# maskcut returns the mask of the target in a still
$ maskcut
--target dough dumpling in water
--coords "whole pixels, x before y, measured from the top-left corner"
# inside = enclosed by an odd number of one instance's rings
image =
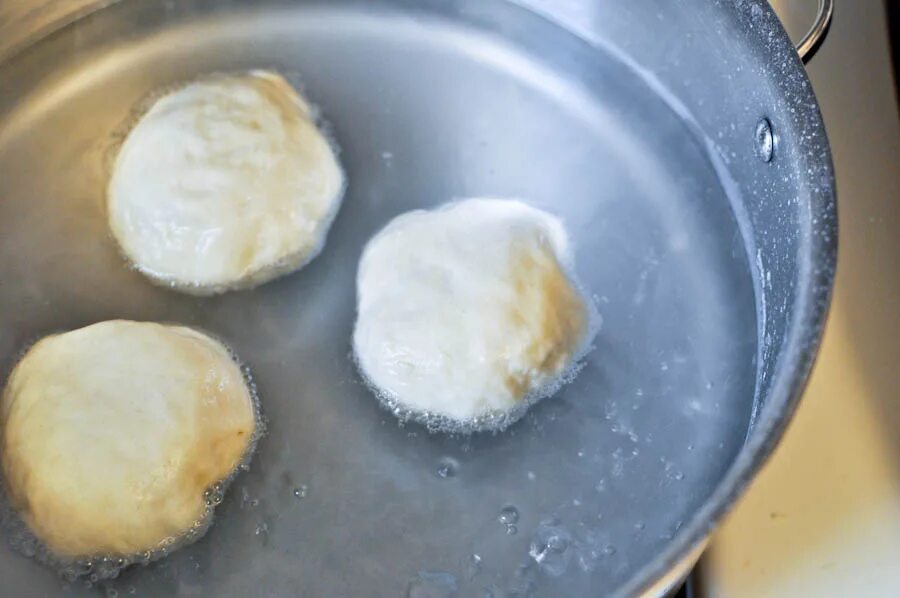
[[[286,80],[272,72],[256,71],[240,75],[211,75],[170,92],[155,101],[129,133],[116,158],[108,190],[109,225],[122,250],[140,271],[157,281],[194,294],[211,294],[231,289],[252,287],[300,268],[319,253],[344,193],[344,176],[333,148],[316,126],[311,109]]]
[[[355,356],[363,374],[388,404],[405,415],[425,419],[436,416],[462,429],[499,428],[511,422],[532,401],[551,393],[585,350],[589,340],[593,313],[569,275],[573,271],[565,231],[558,218],[513,200],[471,199],[429,211],[414,211],[395,218],[366,245],[357,274],[357,318],[353,339]]]
[[[31,348],[13,370],[0,400],[0,454],[6,493],[13,507],[37,538],[58,558],[83,559],[101,555],[131,556],[159,549],[179,539],[212,516],[204,492],[228,478],[249,455],[256,435],[258,416],[254,399],[239,365],[221,343],[190,328],[126,321],[109,321],[45,338]]]

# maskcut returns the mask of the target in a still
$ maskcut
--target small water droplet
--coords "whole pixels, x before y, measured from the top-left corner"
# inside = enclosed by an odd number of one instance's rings
[[[613,545],[607,545],[603,550],[604,555],[609,556],[616,554],[617,550]]]
[[[506,531],[507,535],[516,535],[518,531],[518,529],[516,525],[510,524],[506,526]]]
[[[634,527],[638,530],[644,530],[645,528],[645,523],[641,521],[640,521],[636,523]]]
[[[676,472],[674,476],[675,480],[676,480],[680,481],[684,479],[685,475],[684,473],[679,471],[680,472]]]
[[[297,499],[301,500],[307,497],[308,493],[308,486],[305,484],[303,484],[293,489],[293,496]]]
[[[455,477],[458,471],[458,462],[451,458],[444,458],[440,460],[434,474],[441,479],[445,479]]]
[[[505,525],[509,525],[517,523],[519,518],[519,513],[516,507],[512,505],[505,505],[500,511],[498,517],[499,522]]]
[[[554,535],[548,538],[547,543],[547,548],[551,550],[556,552],[560,552],[564,551],[568,548],[569,542],[567,538],[563,536]]]
[[[527,476],[528,480],[533,481],[536,479],[536,475],[533,471],[529,471],[528,473],[527,471]]]
[[[567,551],[572,541],[569,533],[555,520],[541,522],[537,528],[529,549],[529,555],[546,574],[556,577],[560,575],[567,569],[571,551]]]
[[[482,558],[479,554],[475,553],[470,556],[466,565],[465,572],[467,580],[472,580],[480,573],[481,569]]]

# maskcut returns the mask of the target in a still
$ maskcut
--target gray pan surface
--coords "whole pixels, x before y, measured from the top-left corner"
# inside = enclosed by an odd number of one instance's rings
[[[709,498],[745,442],[754,412],[759,352],[754,248],[732,187],[703,141],[634,71],[614,56],[528,10],[502,2],[412,3],[166,3],[124,1],[89,15],[0,63],[0,355],[7,371],[23,347],[39,336],[112,318],[180,322],[224,338],[252,370],[269,425],[249,472],[238,476],[206,537],[157,564],[130,569],[102,587],[122,595],[269,596],[436,595],[455,589],[462,595],[592,595],[620,588],[663,551],[681,527]],[[349,356],[357,262],[365,241],[398,213],[475,195],[519,198],[562,217],[574,242],[577,270],[604,322],[579,377],[504,433],[464,437],[430,434],[419,425],[400,426],[363,385]],[[104,193],[111,156],[138,104],[151,92],[205,73],[269,67],[285,73],[318,107],[341,152],[350,187],[321,256],[300,272],[251,291],[199,299],[154,286],[124,263],[105,224]],[[89,592],[83,582],[69,583],[2,545],[0,579],[19,596]]]

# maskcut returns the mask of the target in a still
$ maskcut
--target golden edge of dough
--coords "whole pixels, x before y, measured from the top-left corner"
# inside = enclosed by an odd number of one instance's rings
[[[143,546],[128,552],[105,551],[88,554],[73,553],[52,544],[34,531],[37,527],[29,516],[28,498],[15,488],[11,487],[8,481],[10,464],[7,456],[5,432],[9,414],[16,399],[11,397],[11,383],[15,382],[17,371],[26,358],[48,341],[70,332],[78,332],[98,325],[126,323],[166,328],[177,334],[191,336],[229,360],[237,369],[252,418],[252,427],[240,456],[234,461],[226,475],[210,481],[203,490],[204,498],[208,491],[214,490],[221,496],[244,466],[249,463],[256,449],[257,442],[265,430],[265,423],[260,412],[259,403],[238,359],[227,345],[214,336],[195,328],[176,323],[166,323],[118,319],[99,322],[71,330],[49,334],[39,339],[22,352],[10,372],[0,395],[0,509],[11,509],[16,520],[24,523],[40,547],[41,560],[53,565],[94,560],[100,558],[114,558],[127,564],[160,558],[170,551],[198,540],[208,529],[218,502],[201,504],[196,520],[172,542],[161,541],[155,546]],[[6,528],[14,523],[7,521],[2,522]]]
[[[209,297],[232,291],[249,290],[300,270],[321,254],[326,243],[328,233],[342,205],[348,186],[346,173],[339,159],[339,150],[314,120],[311,108],[304,96],[278,72],[262,69],[252,69],[247,71],[210,73],[195,79],[182,82],[151,94],[138,104],[142,107],[131,119],[127,132],[122,132],[122,140],[117,148],[111,168],[112,172],[106,185],[104,201],[107,222],[116,242],[118,252],[131,268],[139,272],[155,285],[198,297]],[[263,266],[248,273],[236,280],[200,284],[180,281],[140,265],[129,253],[117,227],[112,225],[112,196],[111,189],[120,153],[132,131],[160,99],[193,83],[225,77],[252,77],[265,81],[270,87],[283,90],[301,114],[303,119],[309,121],[319,133],[327,146],[340,179],[340,183],[331,202],[332,208],[319,224],[325,232],[319,244],[311,250],[305,248],[282,257],[276,263]],[[274,105],[284,114],[282,102],[273,101]]]

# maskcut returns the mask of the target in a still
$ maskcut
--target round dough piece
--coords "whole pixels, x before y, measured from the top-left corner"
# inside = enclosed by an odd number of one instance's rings
[[[309,106],[282,77],[272,72],[255,71],[241,75],[213,75],[188,84],[158,99],[131,130],[117,155],[108,189],[108,214],[110,227],[122,250],[137,268],[152,279],[197,295],[251,287],[302,267],[320,251],[343,196],[346,181],[333,148],[317,128]]]
[[[586,347],[593,314],[568,274],[571,265],[565,230],[558,218],[514,200],[471,199],[429,211],[414,211],[395,218],[365,247],[357,275],[357,318],[353,339],[354,352],[363,374],[390,405],[424,419],[434,415],[473,427],[502,427],[512,420],[502,417],[528,401],[549,394]]]
[[[104,322],[42,339],[30,349],[13,370],[0,400],[0,456],[9,500],[30,529],[55,556],[75,559],[106,555],[128,556],[156,550],[179,538],[212,515],[204,491],[230,477],[252,447],[257,424],[256,406],[242,371],[222,344],[190,328],[119,320]]]

